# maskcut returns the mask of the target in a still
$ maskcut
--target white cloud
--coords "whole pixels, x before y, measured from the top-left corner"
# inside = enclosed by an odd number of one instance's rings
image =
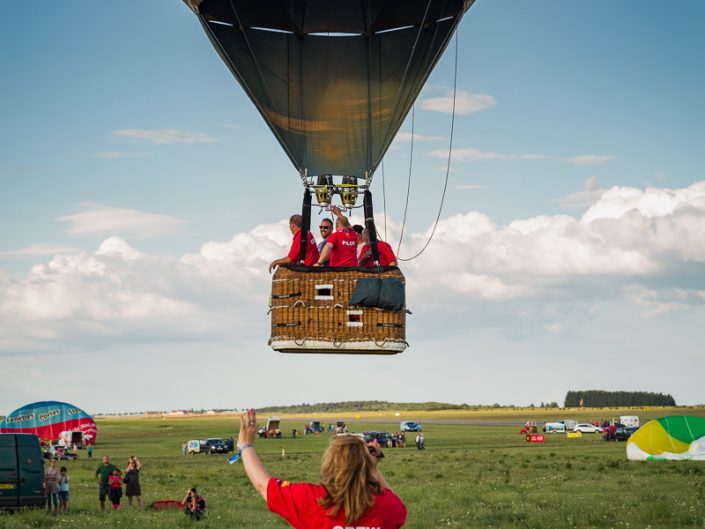
[[[67,233],[76,236],[105,236],[114,235],[129,236],[142,239],[178,233],[184,228],[187,222],[167,215],[144,212],[132,209],[111,207],[93,203],[82,203],[81,211],[60,217],[56,220],[69,224]]]
[[[556,158],[561,159],[578,166],[583,166],[600,165],[615,159],[616,157],[612,155],[583,155],[566,158]]]
[[[179,144],[210,143],[218,141],[202,133],[192,133],[173,128],[151,129],[147,129],[126,128],[114,131],[112,136],[139,142],[159,145],[166,144]]]
[[[452,152],[452,159],[455,161],[557,161],[564,162],[579,166],[594,165],[602,164],[616,158],[611,155],[582,155],[570,157],[563,157],[551,155],[537,154],[511,154],[499,153],[491,151],[484,151],[473,148],[455,148]],[[447,150],[439,149],[426,152],[426,155],[435,158],[447,158],[448,154]]]
[[[457,91],[455,99],[455,113],[459,115],[467,115],[481,111],[494,106],[497,102],[492,96],[485,94],[473,94],[463,91]],[[446,113],[453,113],[453,93],[450,92],[443,96],[426,98],[420,100],[418,104],[419,108],[423,110]]]
[[[78,251],[76,247],[67,245],[45,243],[39,243],[32,245],[15,250],[0,251],[0,259],[14,259],[37,256],[50,256],[60,254],[72,253]]]
[[[149,156],[149,153],[145,152],[134,152],[112,151],[106,151],[94,153],[94,157],[105,159],[135,158],[145,158]]]
[[[423,293],[426,300],[454,299],[453,290],[495,300],[543,296],[557,288],[579,297],[576,289],[584,288],[585,280],[598,285],[604,281],[631,278],[636,281],[659,277],[667,284],[678,280],[678,268],[684,263],[705,264],[705,182],[698,182],[687,188],[674,191],[659,189],[636,190],[629,188],[615,188],[606,194],[579,220],[567,215],[541,216],[516,220],[505,226],[497,226],[486,216],[473,212],[443,219],[439,222],[434,239],[422,257],[406,265],[411,287]],[[402,247],[401,257],[407,257],[417,252],[427,240],[428,232],[409,235]],[[455,297],[458,303],[468,303],[468,297]],[[693,295],[688,297],[693,303],[701,297]]]
[[[415,132],[413,135],[414,142],[421,141],[440,141],[446,139],[441,136],[431,136],[421,135]],[[401,131],[403,132],[398,132],[394,139],[394,142],[410,142],[412,138],[412,132]]]
[[[553,306],[560,299],[573,306],[582,304],[588,318],[598,289],[607,298],[628,300],[647,318],[705,303],[703,289],[686,289],[679,285],[682,266],[705,266],[705,181],[680,190],[613,188],[580,219],[565,215],[543,215],[514,221],[505,226],[496,225],[488,216],[474,211],[440,220],[434,239],[422,257],[402,264],[412,311],[421,306],[439,318],[430,332],[442,332],[444,321],[478,307],[484,315],[497,305],[497,323],[511,333],[510,317],[533,317],[542,305]],[[259,225],[228,240],[206,242],[196,251],[171,260],[137,251],[122,237],[107,237],[94,252],[77,252],[58,256],[33,268],[25,277],[15,278],[0,274],[0,353],[50,346],[70,338],[99,344],[107,335],[116,340],[208,340],[225,336],[249,336],[265,316],[270,279],[266,265],[287,252],[291,238],[284,222]],[[564,334],[566,323],[560,319],[561,310],[552,310],[537,327],[550,334]],[[410,257],[426,242],[430,232],[408,234],[399,256]],[[388,241],[395,247],[402,226],[387,219]],[[383,218],[377,220],[382,231]]]

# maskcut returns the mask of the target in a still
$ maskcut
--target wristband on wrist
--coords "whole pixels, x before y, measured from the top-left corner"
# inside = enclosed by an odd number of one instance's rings
[[[244,450],[248,448],[253,448],[252,444],[248,443],[238,447],[238,452],[236,453],[228,459],[228,464],[233,464],[238,461],[241,457]]]

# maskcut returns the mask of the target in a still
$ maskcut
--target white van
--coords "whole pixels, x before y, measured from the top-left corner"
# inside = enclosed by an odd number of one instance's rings
[[[206,441],[204,440],[189,440],[187,443],[187,453],[192,454],[206,452],[208,451]]]
[[[640,424],[639,417],[637,416],[631,415],[629,416],[620,416],[619,418],[619,422],[625,426],[630,427],[634,427],[638,428]]]

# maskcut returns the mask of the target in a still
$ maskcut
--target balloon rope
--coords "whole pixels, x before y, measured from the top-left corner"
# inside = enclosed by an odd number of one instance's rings
[[[384,240],[387,241],[387,219],[386,198],[385,179],[384,158],[381,162],[382,180],[383,203],[384,219],[384,231],[385,235]]]
[[[412,108],[412,116],[411,137],[410,144],[409,167],[406,198],[401,232],[396,253],[398,256],[400,249],[404,234],[407,215],[411,184],[412,171],[415,128],[415,104]]]
[[[455,54],[454,85],[451,123],[447,165],[444,186],[437,216],[431,233],[427,241],[420,251],[411,257],[407,258],[396,257],[398,260],[408,262],[420,256],[429,245],[433,238],[442,212],[447,189],[450,169],[454,129],[456,103],[457,85],[458,59],[458,32],[456,28],[455,39]]]
[[[272,99],[259,62],[248,37],[245,26],[243,25],[233,1],[234,0],[228,0],[236,21],[246,43],[251,57],[254,63],[270,104]],[[203,16],[198,14],[202,21],[203,26],[208,30],[208,34],[212,41],[217,43],[220,50],[223,52],[218,54],[225,60],[232,72],[239,72],[234,62],[226,55],[224,47],[221,42],[216,36]],[[275,127],[269,126],[271,130],[287,155],[297,169],[301,170],[295,161],[296,159],[293,153],[283,140],[280,134]],[[257,99],[249,88],[244,83],[240,83],[243,88],[248,94],[258,110],[269,125],[269,120],[262,104]],[[240,75],[235,75],[239,82]]]

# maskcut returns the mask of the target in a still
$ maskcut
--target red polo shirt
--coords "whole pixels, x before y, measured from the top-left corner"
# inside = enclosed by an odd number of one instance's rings
[[[383,241],[378,241],[379,260],[380,266],[389,266],[393,262],[397,260],[390,245]],[[371,255],[360,262],[360,266],[366,267],[370,267],[374,266],[374,262]],[[366,243],[362,248],[360,254],[362,257],[370,248]]]
[[[295,529],[346,529],[350,527],[345,521],[345,517],[342,511],[332,518],[327,514],[326,510],[318,504],[318,499],[325,496],[325,488],[321,485],[306,483],[292,483],[272,478],[268,481],[267,494],[267,505],[270,510],[286,519]],[[375,495],[375,501],[372,507],[360,518],[351,525],[356,529],[396,529],[402,527],[406,520],[407,509],[399,498],[389,489],[384,489],[381,495]]]
[[[326,244],[332,244],[333,246],[330,258],[330,267],[343,266],[358,267],[357,256],[357,235],[355,231],[351,229],[343,229],[335,232],[328,237]]]
[[[309,231],[307,235],[307,246],[304,265],[309,266],[313,266],[318,260],[319,254],[316,242],[313,234]],[[293,263],[297,263],[299,259],[300,243],[300,233],[301,229],[299,228],[294,235],[291,247],[289,252],[288,257]]]

